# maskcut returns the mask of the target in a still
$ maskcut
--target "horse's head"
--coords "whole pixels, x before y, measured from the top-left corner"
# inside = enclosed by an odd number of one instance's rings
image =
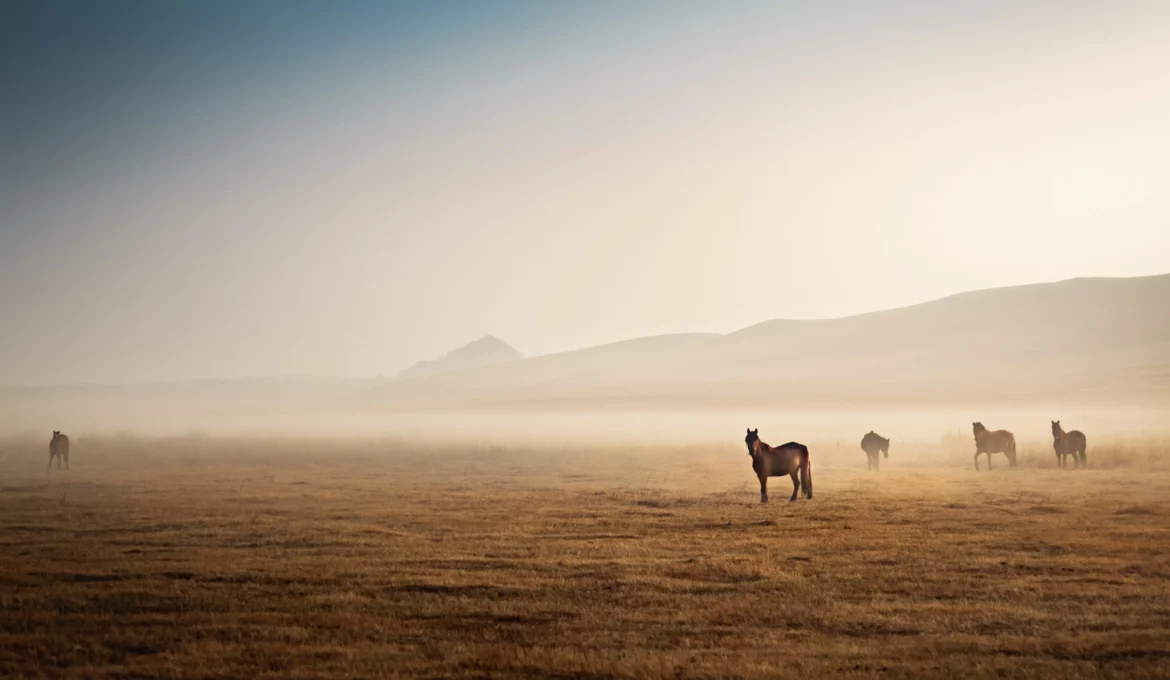
[[[1060,425],[1060,420],[1051,421],[1051,425],[1052,431],[1053,436],[1059,438],[1062,433],[1062,429]]]
[[[981,422],[973,422],[973,433],[977,439],[981,433],[986,431],[986,429]]]
[[[60,431],[54,430],[53,433],[53,438],[55,439],[61,435],[61,433]]]
[[[881,449],[884,457],[888,459],[889,450],[891,441],[892,440],[888,438],[884,438]]]
[[[747,435],[745,438],[745,443],[750,457],[754,455],[755,443],[759,440],[758,433],[758,429],[754,430],[749,428],[747,431]]]

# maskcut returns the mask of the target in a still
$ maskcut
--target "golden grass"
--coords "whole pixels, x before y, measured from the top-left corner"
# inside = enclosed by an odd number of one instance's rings
[[[1170,471],[1123,465],[1162,461],[1161,451],[1123,443],[1088,473],[1047,469],[1038,443],[1035,460],[1010,470],[1000,455],[992,473],[971,471],[969,453],[943,443],[895,448],[880,474],[866,474],[864,453],[828,443],[813,446],[816,499],[787,504],[788,479],[772,480],[772,504],[762,507],[742,444],[671,449],[559,447],[525,449],[413,446],[392,442],[81,439],[74,440],[73,471],[45,476],[45,443],[0,443],[0,676],[119,677],[820,677],[1168,677],[1170,665]]]

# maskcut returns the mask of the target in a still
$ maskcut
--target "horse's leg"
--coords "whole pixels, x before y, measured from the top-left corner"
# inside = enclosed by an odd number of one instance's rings
[[[760,474],[759,478],[761,490],[761,503],[768,503],[767,490],[767,476],[761,475]]]
[[[873,467],[874,465],[874,471],[880,471],[880,453],[875,453],[874,456]]]
[[[978,464],[980,452],[977,450],[974,456],[974,460],[975,470],[979,472],[979,462]]]
[[[867,471],[872,471],[873,463],[873,459],[872,455],[867,452],[866,454],[867,456]]]
[[[790,502],[794,502],[798,496],[798,492],[800,488],[800,484],[798,474],[799,468],[793,471],[790,476],[793,482],[794,486],[793,492],[790,498]]]
[[[987,453],[986,451],[987,464],[988,462],[987,467],[988,471],[991,471],[992,467],[992,452],[988,451]]]

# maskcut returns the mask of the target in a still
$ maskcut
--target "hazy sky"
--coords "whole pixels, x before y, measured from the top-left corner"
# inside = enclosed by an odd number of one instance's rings
[[[388,374],[488,333],[532,355],[650,334],[731,330],[770,318],[830,317],[902,305],[965,290],[1082,276],[1128,276],[1170,272],[1170,3],[1080,2],[472,2],[0,2],[0,385],[118,382],[301,373],[354,376]]]

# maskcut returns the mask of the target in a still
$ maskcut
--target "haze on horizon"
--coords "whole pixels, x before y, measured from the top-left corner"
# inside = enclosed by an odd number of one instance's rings
[[[171,3],[0,3],[0,317],[4,323],[0,386],[174,380],[290,374],[386,375],[490,333],[530,356],[664,332],[727,332],[772,318],[825,318],[901,306],[968,290],[1088,276],[1138,276],[1170,272],[1170,131],[1170,5],[1163,3],[983,3],[962,8],[932,3],[535,3],[194,2]]]

